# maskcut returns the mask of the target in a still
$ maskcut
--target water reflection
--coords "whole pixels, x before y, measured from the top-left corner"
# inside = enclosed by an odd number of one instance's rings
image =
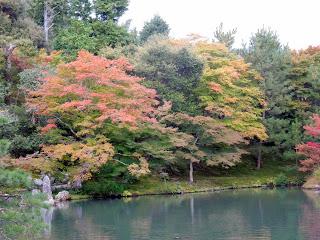
[[[137,239],[141,240],[148,239],[183,239],[206,240],[210,239],[239,240],[254,240],[259,239],[286,240],[305,239],[309,240],[320,239],[320,214],[318,206],[320,206],[320,196],[303,192],[297,189],[291,190],[243,190],[206,194],[189,194],[177,196],[157,196],[118,200],[101,200],[77,202],[71,203],[66,207],[54,209],[52,217],[50,240],[71,239],[105,239],[126,240]]]
[[[320,238],[320,196],[319,192],[311,191],[304,191],[304,192],[308,198],[308,202],[303,203],[301,206],[302,210],[302,216],[300,222],[300,231],[302,232],[306,239],[319,240]]]

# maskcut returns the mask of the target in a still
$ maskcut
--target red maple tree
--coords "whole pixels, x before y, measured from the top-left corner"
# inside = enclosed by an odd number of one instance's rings
[[[305,156],[307,158],[304,160],[300,160],[301,166],[299,170],[305,172],[312,171],[314,170],[320,166],[320,143],[316,142],[311,142],[311,141],[306,143],[298,145],[296,148],[298,153]],[[313,122],[314,121],[313,125],[308,125],[303,128],[306,130],[306,134],[307,134],[313,137],[318,137],[320,134],[320,116],[315,114],[312,118]]]
[[[134,125],[139,121],[146,122],[156,122],[153,113],[157,104],[156,98],[156,91],[145,87],[139,83],[141,79],[137,77],[129,75],[128,72],[132,71],[132,66],[124,57],[116,60],[110,60],[97,56],[85,51],[80,51],[78,57],[75,61],[66,64],[64,63],[57,66],[56,74],[45,77],[39,90],[29,92],[29,96],[27,100],[29,108],[34,110],[36,114],[55,119],[58,116],[68,116],[69,118],[75,114],[85,114],[86,127],[93,127],[102,123],[106,120]],[[46,131],[57,126],[53,123],[49,122],[42,131]]]

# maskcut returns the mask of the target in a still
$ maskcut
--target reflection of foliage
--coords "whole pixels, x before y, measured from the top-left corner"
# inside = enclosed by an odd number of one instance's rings
[[[90,201],[74,203],[68,209],[57,210],[57,214],[63,214],[65,221],[55,221],[55,228],[64,226],[68,230],[72,229],[73,236],[83,237],[93,233],[100,234],[105,228],[112,227],[113,232],[103,233],[110,238],[130,239],[133,235],[138,239],[152,239],[164,229],[169,236],[175,236],[179,234],[180,239],[187,239],[195,235],[195,229],[200,230],[205,229],[207,230],[197,232],[197,239],[255,239],[262,236],[267,239],[274,235],[279,239],[300,239],[299,227],[304,225],[300,220],[301,214],[301,205],[307,200],[301,191],[296,189],[286,190],[258,190],[246,190],[228,191],[217,193],[187,194],[168,196],[153,196],[133,198],[129,201],[125,199],[110,201]],[[63,231],[54,231],[54,239],[61,239],[66,235]],[[86,216],[77,214],[80,208]],[[317,211],[313,211],[313,215],[319,214]],[[314,225],[319,220],[315,217]],[[214,221],[216,227],[211,227]],[[179,233],[176,229],[182,229]]]
[[[40,207],[45,207],[43,203],[44,197],[40,194],[36,197],[29,195],[25,195],[17,196],[13,197],[10,201],[0,199],[0,239],[14,239],[18,240],[31,239],[35,239],[41,235],[45,226],[42,220],[41,216]]]
[[[309,202],[301,206],[302,212],[302,216],[299,223],[300,230],[303,234],[306,240],[307,239],[318,239],[318,236],[320,236],[320,230],[319,225],[320,219],[319,210],[320,206],[319,195],[318,193],[314,191],[309,191],[307,190],[303,192],[308,198]]]
[[[40,207],[45,207],[43,203],[45,198],[40,194],[36,196],[31,196],[31,194],[21,194],[17,193],[7,194],[3,194],[2,191],[8,189],[12,192],[15,189],[30,188],[31,184],[31,176],[20,170],[11,170],[0,168],[0,239],[34,239],[41,234],[44,226],[40,213]]]

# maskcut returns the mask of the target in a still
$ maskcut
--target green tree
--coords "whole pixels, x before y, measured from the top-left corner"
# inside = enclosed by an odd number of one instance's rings
[[[182,113],[174,113],[164,116],[160,121],[164,123],[168,130],[169,136],[174,147],[173,149],[174,157],[174,163],[179,164],[181,161],[189,165],[189,182],[192,184],[194,180],[193,174],[194,170],[193,163],[202,163],[209,166],[216,166],[224,168],[229,168],[236,165],[241,159],[241,155],[246,152],[238,148],[239,145],[245,143],[243,136],[237,131],[235,131],[228,127],[223,123],[210,117],[198,116],[193,117]],[[173,132],[171,128],[177,129]]]
[[[56,36],[54,40],[54,48],[57,50],[63,50],[64,53],[72,58],[76,57],[78,52],[83,49],[89,51],[93,53],[98,53],[100,49],[106,46],[111,46],[111,47],[127,45],[133,41],[133,38],[129,32],[123,27],[119,26],[115,23],[111,21],[106,22],[94,21],[90,23],[78,20],[72,20],[70,24],[67,28],[61,30]]]
[[[220,24],[216,29],[214,33],[214,41],[216,41],[224,44],[227,48],[231,49],[235,41],[235,36],[237,32],[237,29],[235,28],[231,30],[227,31],[224,31],[223,27],[223,23],[220,23]]]
[[[253,68],[257,70],[261,75],[263,79],[261,82],[260,87],[266,98],[267,108],[263,115],[265,124],[268,128],[269,142],[273,143],[286,141],[292,139],[290,134],[282,134],[293,127],[297,126],[294,119],[292,119],[292,98],[290,94],[290,84],[288,80],[288,75],[291,65],[291,55],[290,50],[288,47],[281,44],[277,34],[273,30],[263,28],[251,37],[249,45],[244,47],[241,52],[246,61],[251,64]],[[262,152],[262,147],[260,142],[258,147],[257,168],[260,168],[262,162],[261,158]],[[284,145],[285,149],[276,148],[276,150],[281,153],[285,150],[293,150],[289,148],[295,145]],[[280,119],[282,124],[274,127],[279,121]],[[283,128],[280,130],[280,126]],[[292,131],[293,134],[296,131]]]
[[[69,0],[69,3],[68,16],[73,19],[78,20],[85,21],[89,21],[92,17],[92,7],[93,9],[92,2],[89,0]]]
[[[33,22],[27,15],[28,4],[24,1],[20,0],[16,1],[6,0],[2,0],[0,3],[0,47],[2,51],[4,59],[5,65],[5,70],[8,74],[11,69],[12,65],[12,61],[11,57],[14,51],[18,46],[23,45],[41,45],[42,39],[40,27]]]
[[[16,89],[17,77],[17,73],[24,64],[23,58],[26,57],[31,56],[35,51],[34,47],[42,44],[41,28],[34,23],[32,19],[27,16],[27,10],[29,6],[26,1],[18,1],[2,0],[0,3],[0,87],[0,101],[2,104],[10,104],[13,102],[17,102],[17,93]]]
[[[129,32],[126,26],[121,26],[117,24],[117,20],[124,12],[127,8],[128,2],[123,0],[115,1],[100,1],[100,0],[91,2],[87,0],[69,0],[67,18],[67,22],[63,24],[55,34],[54,41],[54,49],[59,50],[63,50],[68,55],[74,58],[79,50],[84,49],[94,53],[98,53],[100,49],[106,46],[111,46],[111,47],[127,45],[128,44],[135,41],[134,35]]]
[[[118,20],[124,13],[127,10],[129,2],[128,0],[97,0],[93,1],[94,9],[97,19],[101,21],[110,21],[117,22]]]
[[[81,21],[77,20],[73,20],[70,25],[66,28],[60,31],[56,36],[54,40],[54,48],[58,50],[62,50],[68,55],[74,58],[77,56],[78,51],[82,49],[87,50],[91,52],[96,52],[97,42],[96,38],[92,35],[93,31],[91,25]]]
[[[201,78],[200,84],[197,90],[201,103],[206,115],[219,120],[232,129],[242,133],[247,139],[257,139],[264,140],[268,137],[262,122],[262,114],[264,110],[264,97],[262,91],[258,88],[261,81],[259,74],[235,54],[231,52],[223,45],[216,43],[199,43],[196,48],[206,61],[204,72]]]
[[[141,47],[138,50],[134,60],[135,64],[136,73],[140,76],[145,78],[144,84],[149,87],[156,89],[163,101],[164,100],[171,101],[173,111],[179,112],[185,112],[191,114],[199,112],[198,100],[194,91],[198,86],[202,72],[203,64],[200,58],[195,53],[193,48],[188,42],[169,40],[159,36],[157,36],[152,38]]]
[[[68,24],[69,20],[68,11],[70,5],[68,1],[60,0],[31,0],[31,6],[29,12],[29,14],[34,20],[38,25],[42,26],[42,31],[44,39],[44,46],[48,52],[52,49],[52,40],[57,32]]]
[[[145,23],[142,30],[140,32],[140,41],[143,42],[147,41],[149,37],[156,34],[166,36],[168,36],[170,31],[169,25],[158,15],[155,15],[150,21]]]

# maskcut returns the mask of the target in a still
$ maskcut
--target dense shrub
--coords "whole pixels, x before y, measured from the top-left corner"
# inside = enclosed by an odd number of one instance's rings
[[[40,150],[40,145],[42,142],[42,138],[41,136],[37,134],[32,134],[34,135],[27,136],[27,137],[19,135],[15,136],[11,141],[11,145],[10,146],[9,151],[11,155],[17,157],[22,156],[26,156],[27,154],[31,154],[35,152]]]
[[[30,176],[21,170],[11,170],[0,168],[0,187],[13,188],[21,187],[22,188],[27,188],[31,186],[31,180]]]
[[[283,186],[281,185],[288,185],[290,183],[288,178],[285,174],[281,173],[280,174],[276,176],[275,181],[275,185],[279,186],[279,185]]]
[[[122,194],[126,190],[128,185],[137,182],[137,179],[133,176],[129,174],[126,167],[118,164],[109,163],[102,166],[99,173],[95,174],[94,178],[84,184],[82,189],[84,193],[92,195],[99,197],[112,196],[116,196]]]
[[[92,195],[99,197],[111,196],[115,196],[119,195],[125,190],[125,186],[123,184],[107,179],[101,179],[103,180],[95,181],[91,181],[84,184],[83,189],[84,193]]]

